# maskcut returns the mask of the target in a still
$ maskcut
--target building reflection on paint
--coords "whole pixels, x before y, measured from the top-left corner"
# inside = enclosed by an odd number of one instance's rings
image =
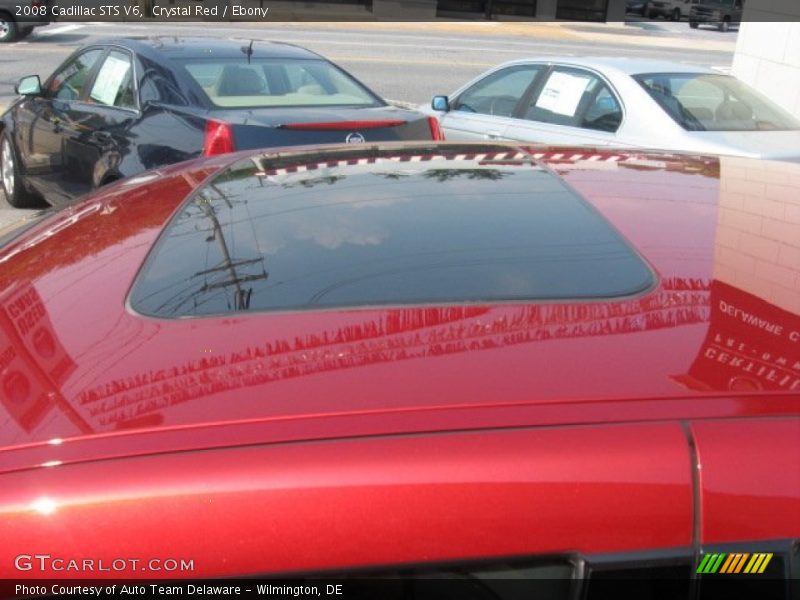
[[[668,328],[707,321],[709,314],[709,283],[701,281],[670,280],[663,282],[663,290],[636,301],[614,304],[539,304],[491,309],[479,306],[395,309],[384,310],[379,319],[290,339],[269,339],[242,345],[237,351],[223,354],[210,353],[200,358],[110,381],[82,391],[70,407],[78,411],[94,431],[155,423],[145,417],[178,404],[233,389],[253,387],[327,371],[357,368],[382,363],[469,352],[479,352],[520,344],[543,343],[552,340],[614,335]],[[21,373],[37,387],[18,387],[16,401],[4,403],[12,415],[18,415],[20,406],[30,406],[18,420],[27,431],[40,420],[42,411],[51,410],[55,404],[46,398],[60,397],[59,387],[74,365],[61,349],[60,362],[67,366],[55,372],[45,370],[31,348],[4,328],[2,356],[25,356],[29,367],[23,370],[12,368],[5,369],[5,381],[12,381]],[[37,310],[45,324],[47,320],[39,302]],[[26,293],[35,298],[35,289],[31,286]],[[16,301],[12,298],[2,304],[7,307]]]
[[[721,162],[720,199],[715,246],[714,281],[711,287],[710,324],[706,339],[683,382],[694,389],[767,390],[800,391],[800,241],[795,223],[800,223],[800,166],[722,157]]]

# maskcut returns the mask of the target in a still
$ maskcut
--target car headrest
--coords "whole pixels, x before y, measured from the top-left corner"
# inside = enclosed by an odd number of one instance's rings
[[[266,84],[265,80],[255,69],[236,65],[226,65],[221,75],[217,90],[217,95],[222,96],[237,96],[256,95],[264,91]]]
[[[308,84],[302,86],[297,89],[297,93],[301,94],[312,95],[324,95],[324,90],[321,85],[313,84]]]
[[[715,111],[715,121],[744,121],[751,120],[753,115],[752,109],[747,105],[741,102],[725,101],[719,105]]]

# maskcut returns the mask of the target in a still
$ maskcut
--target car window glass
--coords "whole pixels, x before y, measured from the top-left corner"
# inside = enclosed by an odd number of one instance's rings
[[[285,68],[285,73],[289,83],[290,88],[293,90],[298,90],[304,86],[313,85],[322,85],[322,83],[314,77],[312,73],[301,65],[299,63],[294,65],[290,65]]]
[[[108,106],[135,109],[136,105],[134,92],[133,73],[131,58],[129,54],[113,49],[107,56],[99,70],[89,94],[89,101]]]
[[[606,84],[598,77],[586,71],[562,67],[556,67],[550,74],[538,94],[533,98],[524,116],[526,119],[559,125],[592,129],[613,132],[619,127],[622,115],[619,103]]]
[[[714,115],[716,110],[725,100],[725,96],[721,88],[710,84],[700,79],[690,79],[683,82],[676,82],[675,98],[683,105],[684,109],[697,119],[703,122],[713,121]]]
[[[221,107],[324,106],[334,105],[355,106],[374,106],[378,104],[378,99],[345,73],[327,61],[314,59],[254,59],[246,65],[237,60],[223,58],[203,60],[192,59],[182,63],[185,69],[214,105]]]
[[[103,53],[103,49],[93,49],[81,54],[71,61],[60,71],[55,74],[51,79],[48,86],[48,92],[51,97],[58,100],[67,101],[75,100],[79,97],[93,66]]]
[[[616,98],[605,84],[600,84],[593,99],[589,103],[581,118],[581,127],[590,129],[594,129],[602,131],[613,132],[618,129],[622,119],[622,113],[621,108]]]
[[[489,75],[466,90],[459,96],[453,110],[508,117],[513,115],[515,108],[527,89],[533,81],[535,76],[541,69],[541,65],[524,65],[504,69]]]
[[[174,105],[185,106],[187,102],[183,95],[172,71],[160,64],[140,55],[138,59],[143,73],[139,78],[139,91],[140,101],[143,105],[147,102],[161,102]]]
[[[508,146],[471,146],[420,149],[390,147],[250,157],[217,174],[212,185],[202,185],[177,213],[150,254],[131,292],[131,306],[139,313],[166,318],[195,317],[249,311],[318,310],[322,308],[572,299],[607,299],[638,294],[654,285],[653,272],[602,217],[556,176],[522,156],[505,162],[492,156],[507,156]],[[400,172],[391,166],[395,161],[405,164]],[[451,227],[453,213],[458,215],[458,227]]]
[[[708,73],[658,73],[638,75],[634,77],[639,83],[670,117],[685,129],[692,131],[741,131],[764,130],[800,130],[800,122],[782,109],[734,77]]]

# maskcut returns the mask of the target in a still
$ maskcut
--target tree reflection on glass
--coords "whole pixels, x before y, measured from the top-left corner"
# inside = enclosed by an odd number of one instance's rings
[[[333,176],[328,176],[304,179],[298,181],[281,183],[282,188],[290,188],[297,187],[298,185],[308,189],[324,184],[328,185],[332,185],[346,178],[344,175],[331,175]]]
[[[448,181],[460,177],[465,177],[471,180],[484,180],[497,181],[513,174],[508,171],[500,171],[496,169],[431,169],[422,174],[425,178],[435,179],[440,182]]]

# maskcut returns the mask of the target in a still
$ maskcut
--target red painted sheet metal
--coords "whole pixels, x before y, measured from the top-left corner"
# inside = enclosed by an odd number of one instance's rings
[[[580,551],[590,553],[689,546],[692,532],[692,500],[688,448],[679,423],[649,425],[593,426],[383,437],[182,453],[51,468],[5,475],[0,494],[0,577],[81,576],[73,572],[15,571],[12,559],[20,553],[101,559],[108,564],[116,557],[164,557],[193,559],[196,571],[179,575],[207,576],[322,569],[452,559]],[[135,570],[110,575],[176,576]]]

